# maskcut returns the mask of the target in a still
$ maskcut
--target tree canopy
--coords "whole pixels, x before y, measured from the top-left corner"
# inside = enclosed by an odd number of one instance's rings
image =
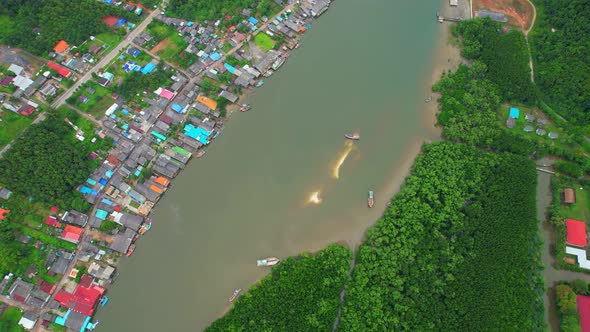
[[[585,0],[556,1],[552,0],[536,0],[538,15],[535,27],[529,37],[535,64],[535,72],[536,82],[544,97],[545,101],[567,119],[586,125],[590,124],[590,7]]]
[[[220,19],[227,15],[233,16],[241,13],[242,9],[249,8],[253,9],[253,14],[257,13],[262,16],[271,14],[271,9],[274,7],[273,0],[170,0],[167,9],[166,13],[172,16],[180,17],[189,20],[215,20]]]
[[[74,138],[74,131],[64,120],[64,114],[54,111],[49,113],[46,120],[32,126],[20,136],[0,160],[0,177],[2,184],[17,193],[51,204],[58,204],[65,208],[71,207],[72,202],[76,201],[80,194],[74,189],[83,182],[93,169],[94,163],[88,156],[90,151],[89,146],[78,143]],[[74,122],[78,115],[71,111],[68,117]]]
[[[271,274],[264,278],[246,293],[238,298],[231,311],[222,318],[214,322],[206,331],[331,331],[338,312],[340,301],[340,294],[348,277],[349,270],[352,253],[347,247],[337,244],[332,244],[314,255],[306,254],[286,259],[272,269]]]
[[[116,6],[109,6],[95,0],[2,0],[0,4],[0,18],[7,17],[11,19],[6,20],[0,19],[3,29],[0,29],[0,43],[26,49],[38,55],[51,51],[59,40],[64,39],[71,45],[78,45],[90,36],[109,31],[109,27],[101,19],[108,15],[124,18],[135,23],[139,18],[133,13]],[[35,28],[39,29],[38,35]]]

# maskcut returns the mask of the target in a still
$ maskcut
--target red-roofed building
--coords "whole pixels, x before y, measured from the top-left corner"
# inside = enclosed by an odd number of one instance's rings
[[[61,223],[58,222],[56,217],[52,216],[49,216],[46,220],[45,224],[54,227],[59,228],[61,227]]]
[[[56,293],[55,300],[57,301],[64,307],[87,316],[92,316],[97,302],[105,291],[105,289],[92,283],[93,279],[90,275],[83,275],[80,282],[73,294],[65,292],[62,288]]]
[[[48,294],[52,294],[55,289],[56,286],[53,284],[49,283],[45,281],[42,281],[40,285],[40,290]]]
[[[567,234],[566,238],[567,238],[566,242],[568,246],[569,245],[580,247],[586,247],[588,243],[587,244],[587,239],[586,226],[585,222],[571,219],[565,219],[566,224]]]
[[[84,229],[70,225],[66,225],[62,234],[62,238],[70,242],[77,243],[78,243],[80,239]]]
[[[59,65],[52,61],[49,61],[47,64],[48,68],[51,69],[55,70],[57,73],[65,78],[69,78],[71,75],[72,74],[71,71]]]
[[[66,41],[64,40],[60,40],[56,45],[53,50],[58,53],[63,53],[67,51],[69,47]]]
[[[22,107],[18,110],[18,113],[24,116],[29,116],[35,111],[35,107],[34,107],[31,105],[27,105]]]
[[[7,210],[0,207],[0,221],[5,220],[8,215],[10,211],[11,210]]]
[[[160,96],[166,99],[170,100],[176,95],[173,92],[166,89],[161,89],[159,96]]]
[[[581,295],[577,295],[577,307],[580,318],[580,324],[582,332],[590,332],[590,297]]]

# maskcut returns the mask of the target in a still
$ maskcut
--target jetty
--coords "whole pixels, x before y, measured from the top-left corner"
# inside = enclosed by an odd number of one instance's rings
[[[444,21],[455,22],[459,22],[465,20],[463,17],[446,17],[437,12],[436,15],[436,17],[439,23],[443,23]]]

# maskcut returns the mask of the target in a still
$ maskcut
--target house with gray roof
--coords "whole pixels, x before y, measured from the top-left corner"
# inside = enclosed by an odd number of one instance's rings
[[[127,228],[123,233],[119,233],[115,238],[113,242],[110,246],[109,248],[112,250],[125,254],[128,250],[136,234],[133,230]]]
[[[232,93],[225,90],[224,90],[218,95],[221,97],[222,97],[231,102],[234,103],[239,99],[239,96],[236,95]]]
[[[75,210],[66,211],[62,218],[64,222],[82,227],[83,227],[87,224],[88,220],[88,216],[87,215]]]
[[[92,262],[88,268],[88,273],[92,276],[96,278],[106,280],[110,279],[115,271],[115,268],[109,265],[105,266],[107,267],[101,265],[96,262]]]
[[[19,277],[13,284],[10,288],[7,294],[8,299],[9,298],[26,304],[29,299],[34,286],[30,283],[24,281]]]

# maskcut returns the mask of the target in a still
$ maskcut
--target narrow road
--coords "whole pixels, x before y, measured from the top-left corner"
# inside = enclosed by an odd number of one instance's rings
[[[108,54],[102,59],[90,70],[80,78],[52,104],[52,108],[56,109],[60,106],[64,105],[66,100],[76,91],[76,89],[91,78],[93,73],[102,68],[106,65],[119,54],[119,52],[130,45],[132,40],[145,29],[159,13],[157,10],[154,10],[132,31],[127,35],[127,37]]]
[[[531,71],[531,80],[534,84],[535,81],[534,74],[534,66],[531,49],[530,44],[528,39],[528,35],[533,28],[535,24],[537,15],[537,13],[535,5],[529,0],[527,0],[527,1],[533,10],[533,16],[530,24],[527,30],[524,31],[525,38],[527,42],[527,44],[529,55],[529,64]]]

